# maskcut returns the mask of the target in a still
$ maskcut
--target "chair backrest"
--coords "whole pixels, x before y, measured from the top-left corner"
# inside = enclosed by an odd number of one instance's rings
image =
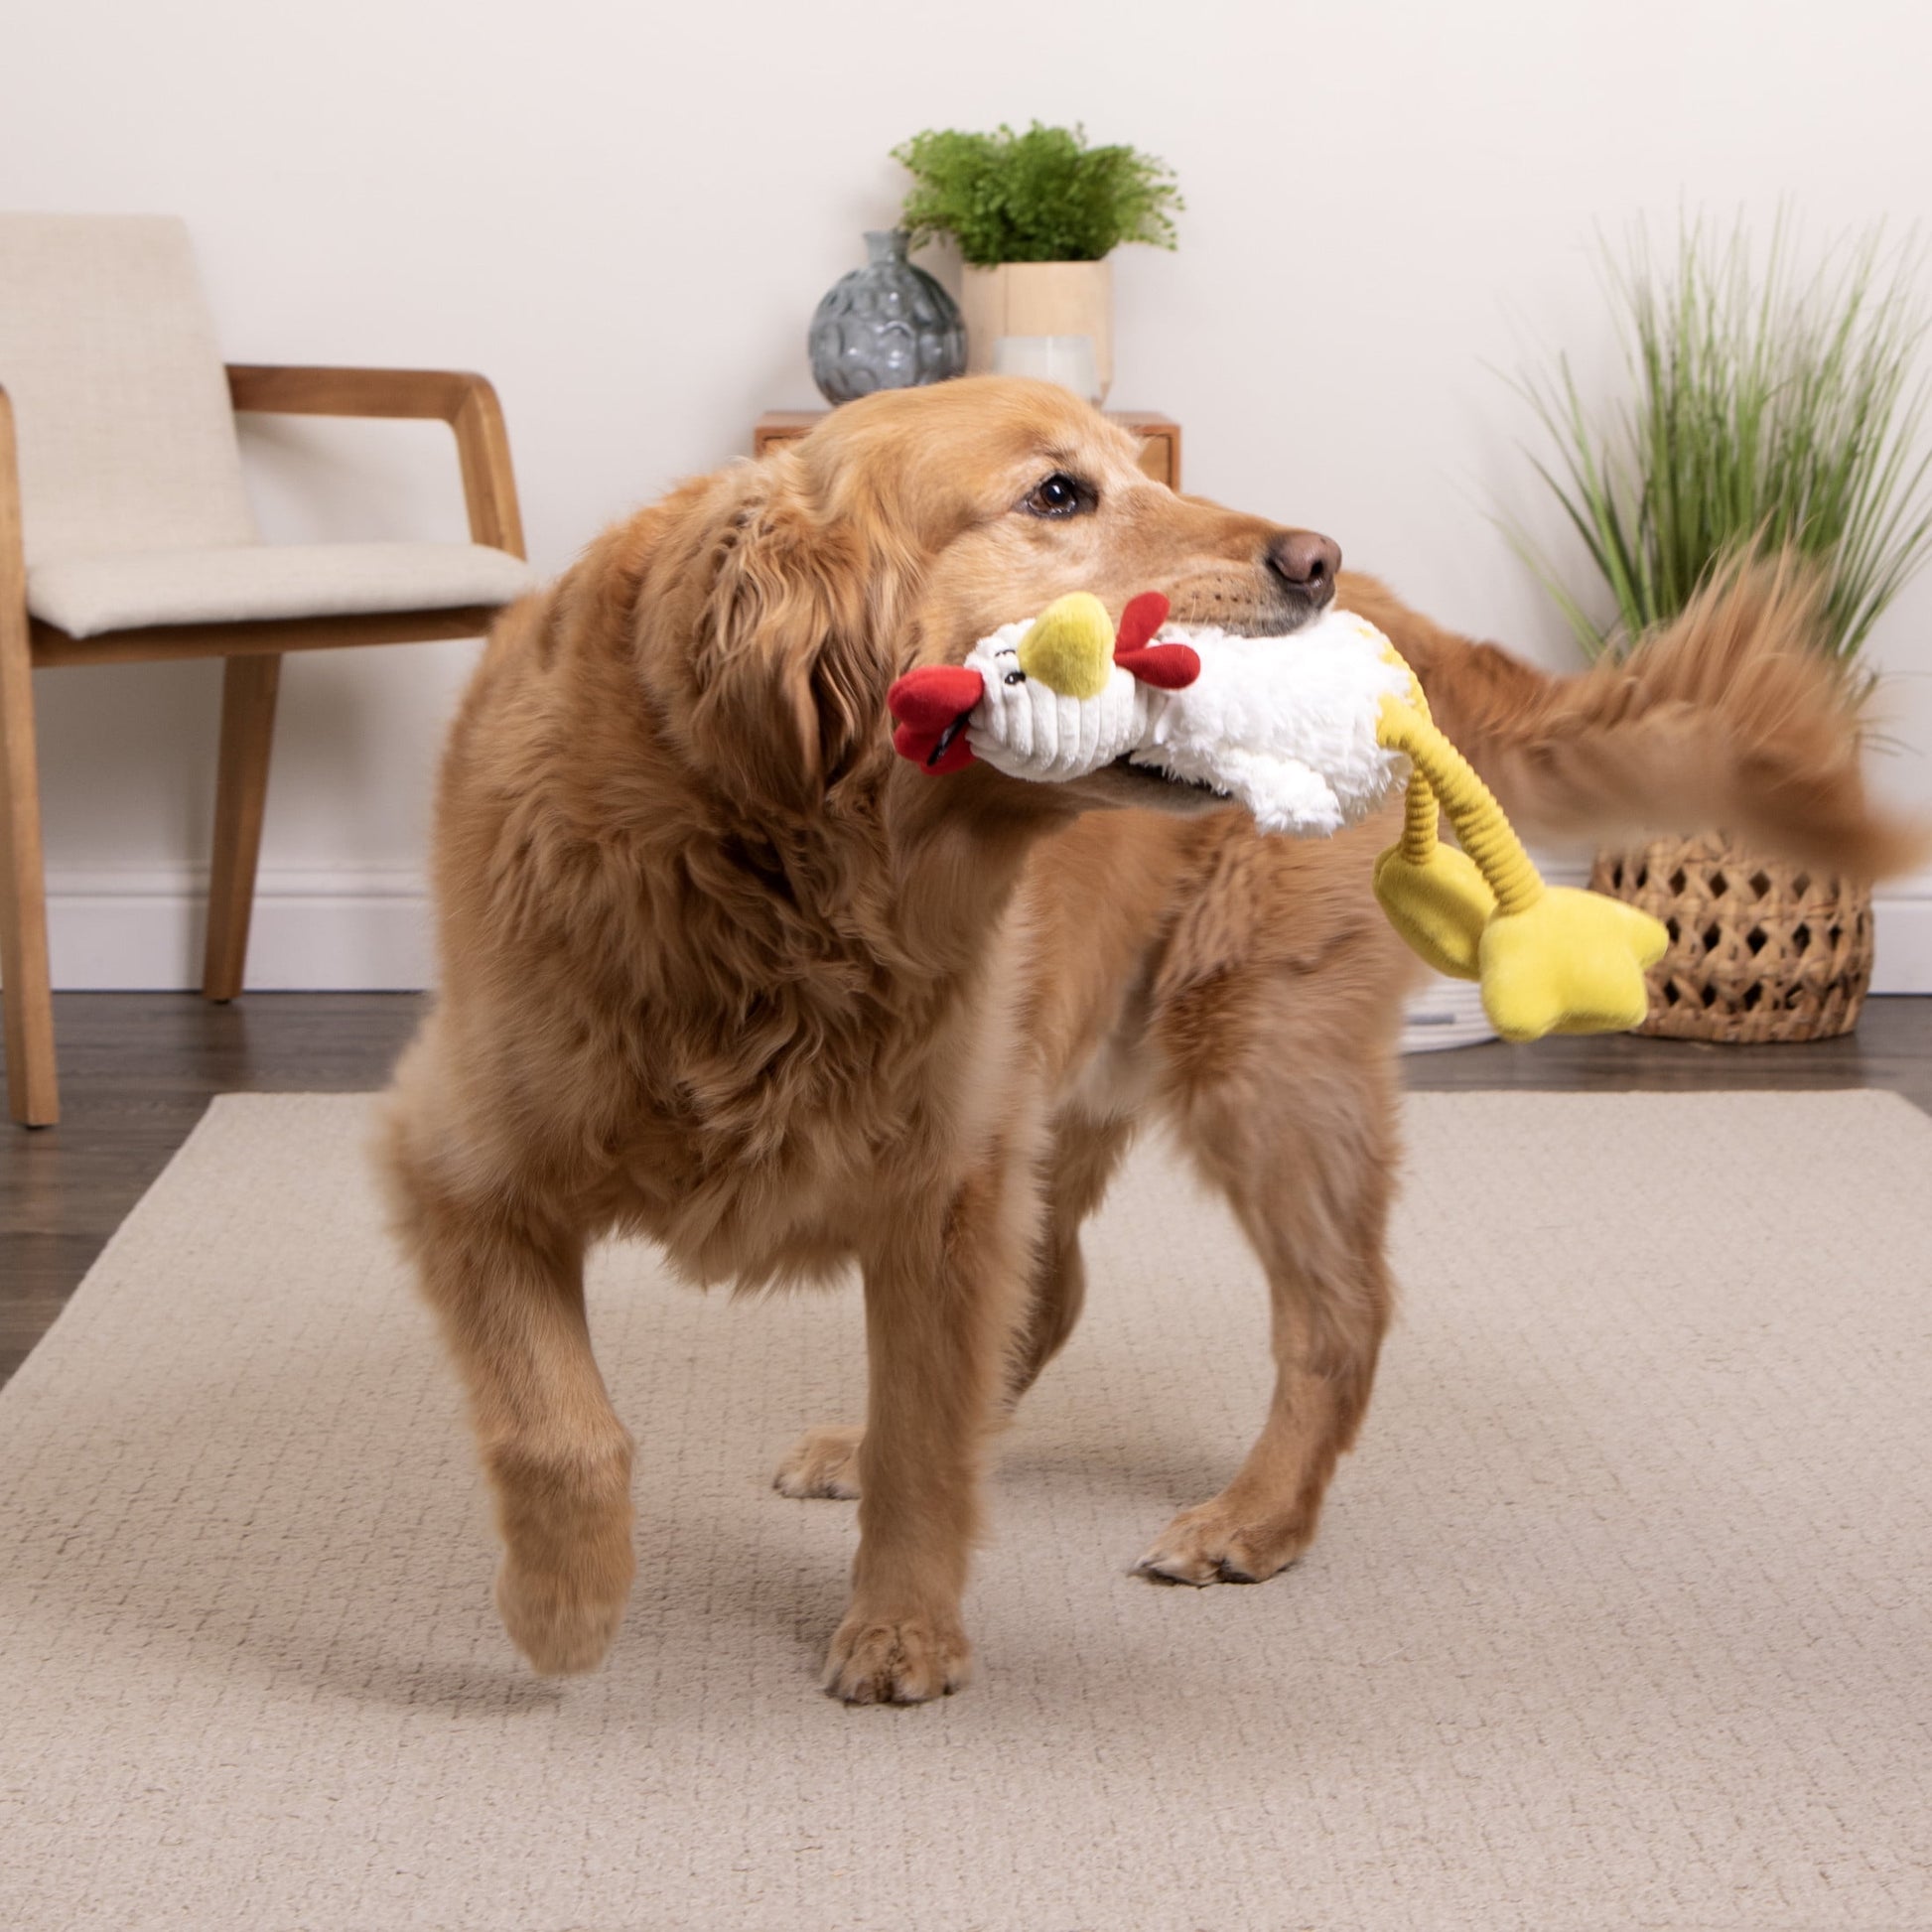
[[[246,543],[258,538],[246,497],[225,374],[183,222],[170,217],[0,213],[0,381],[13,405],[18,436],[26,553],[30,565],[77,555]]]

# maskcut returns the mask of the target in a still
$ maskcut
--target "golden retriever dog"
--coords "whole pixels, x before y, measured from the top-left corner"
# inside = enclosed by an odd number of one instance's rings
[[[1159,1116],[1232,1204],[1270,1283],[1277,1381],[1256,1443],[1223,1491],[1174,1517],[1140,1558],[1149,1576],[1196,1585],[1272,1578],[1310,1545],[1330,1472],[1361,1425],[1393,1295],[1383,1250],[1397,1139],[1393,1047],[1412,965],[1369,893],[1390,820],[1323,842],[1268,838],[1219,800],[1124,767],[1066,786],[1012,781],[982,763],[937,779],[892,753],[887,687],[913,664],[959,660],[980,636],[1077,588],[1111,606],[1158,588],[1176,617],[1286,638],[1334,597],[1382,626],[1420,674],[1435,714],[1528,829],[1728,825],[1772,847],[1875,876],[1905,849],[1866,807],[1848,711],[1805,642],[1816,591],[1790,572],[1735,572],[1634,662],[1560,681],[1446,632],[1340,563],[1329,540],[1169,491],[1140,472],[1131,438],[1058,388],[986,377],[852,402],[789,450],[690,483],[598,539],[563,577],[500,621],[453,730],[442,770],[435,858],[443,983],[435,1012],[398,1068],[382,1143],[398,1222],[466,1385],[504,1547],[495,1599],[512,1639],[539,1672],[588,1671],[615,1640],[632,1576],[631,1436],[610,1402],[589,1342],[581,1282],[588,1243],[644,1234],[692,1281],[784,1286],[862,1273],[870,1381],[865,1423],[808,1433],[777,1473],[786,1495],[860,1497],[849,1610],[831,1638],[825,1685],[847,1701],[922,1701],[963,1684],[971,1655],[960,1612],[989,1439],[1077,1321],[1084,1290],[1079,1234],[1139,1125]]]

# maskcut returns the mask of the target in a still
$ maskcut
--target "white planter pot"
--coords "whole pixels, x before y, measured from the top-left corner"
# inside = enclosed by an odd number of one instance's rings
[[[1100,391],[1104,397],[1113,379],[1111,263],[1103,261],[1008,263],[989,268],[963,266],[960,306],[967,326],[967,373],[990,372],[995,343],[1003,336],[1085,335],[1093,340]]]
[[[1497,1036],[1484,1012],[1478,984],[1431,973],[1426,984],[1410,997],[1400,1046],[1404,1053],[1424,1052],[1480,1043]]]

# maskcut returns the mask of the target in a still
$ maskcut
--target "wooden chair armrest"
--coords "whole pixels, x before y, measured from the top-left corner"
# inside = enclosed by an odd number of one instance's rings
[[[505,426],[495,391],[483,376],[462,372],[229,364],[227,369],[232,405],[237,412],[318,415],[364,418],[441,420],[450,424],[456,437],[472,539],[523,558],[526,554]]]

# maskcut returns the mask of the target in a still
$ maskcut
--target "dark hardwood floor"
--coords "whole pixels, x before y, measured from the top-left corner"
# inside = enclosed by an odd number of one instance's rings
[[[69,994],[56,999],[65,1118],[60,1128],[35,1132],[0,1127],[0,1380],[11,1373],[53,1319],[114,1229],[181,1144],[213,1094],[230,1091],[356,1091],[378,1088],[425,1008],[419,995],[251,994],[227,1007],[210,1006],[192,994]],[[1413,1057],[1405,1063],[1412,1088],[1687,1091],[1702,1088],[1814,1089],[1872,1087],[1897,1091],[1932,1113],[1932,998],[1870,1001],[1856,1035],[1815,1045],[1736,1048],[1617,1037],[1554,1038],[1526,1048],[1492,1044]]]
[[[0,1381],[9,1376],[56,1315],[113,1231],[187,1137],[214,1094],[236,1091],[364,1091],[379,1088],[426,1008],[423,996],[402,994],[251,994],[222,1007],[186,993],[56,995],[63,1121],[51,1130],[0,1127]]]

